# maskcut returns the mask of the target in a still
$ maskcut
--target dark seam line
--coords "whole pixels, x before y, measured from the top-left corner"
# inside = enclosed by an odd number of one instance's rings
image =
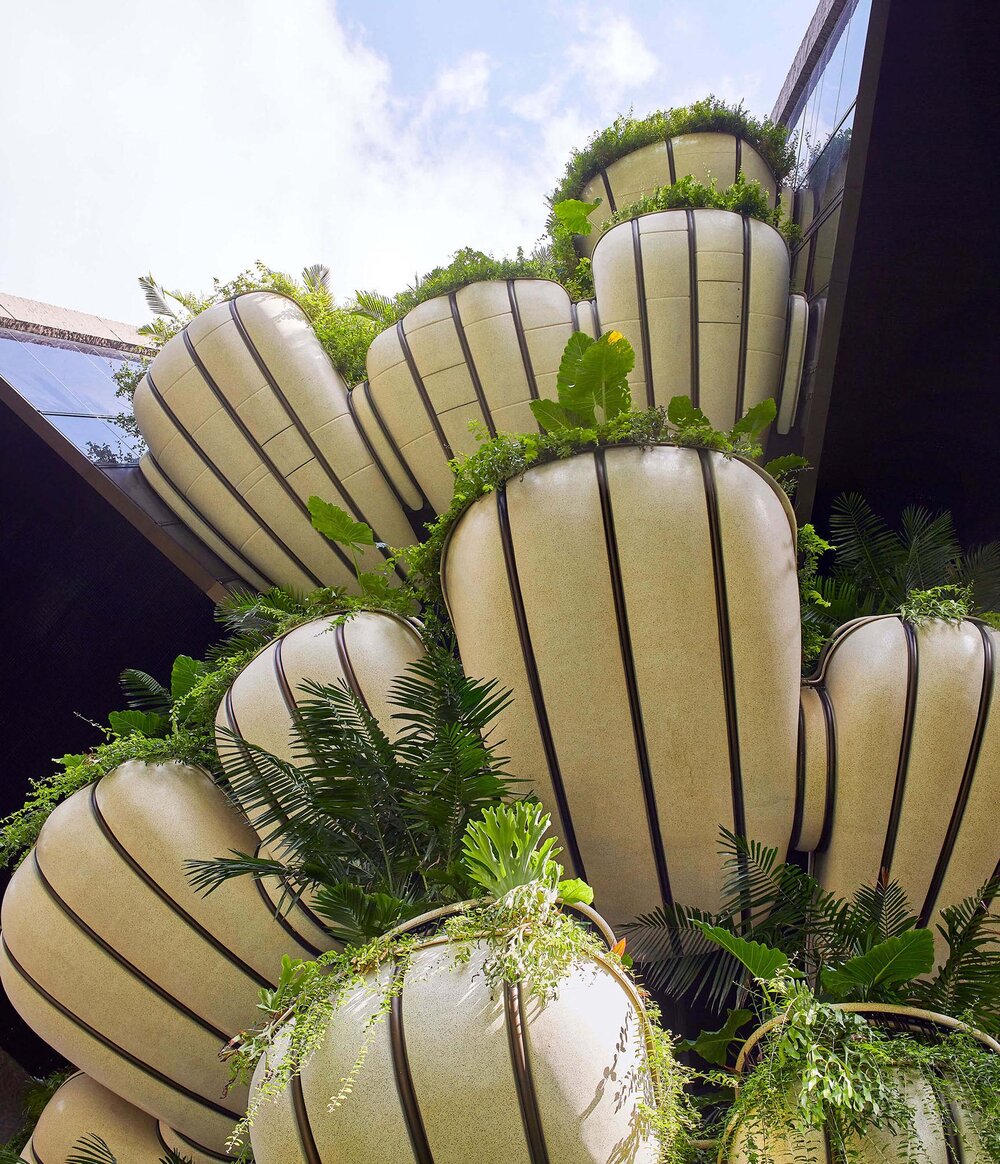
[[[339,492],[349,508],[353,510],[357,520],[374,527],[319,447],[313,436],[306,428],[297,412],[293,409],[270,369],[261,356],[239,313],[236,300],[232,298],[229,302],[230,312],[246,348],[281,404],[286,414],[297,430],[317,462]],[[376,549],[382,544],[381,552],[384,558],[389,556],[389,549],[381,543],[376,533]],[[345,385],[345,395],[350,397]]]
[[[607,197],[609,208],[613,214],[617,211],[615,199],[607,173],[605,167],[601,166],[599,170]]]
[[[434,512],[423,490],[410,468],[379,410],[372,395],[369,381],[365,380],[360,386],[371,413],[382,435],[407,479],[420,498],[420,508],[415,509],[404,500],[369,439],[362,424],[357,425],[363,436],[375,462],[380,468],[386,480],[403,509],[412,528],[419,534],[423,518],[430,514],[433,521]]]
[[[550,777],[562,824],[563,837],[576,874],[586,881],[585,868],[577,840],[549,721],[524,606],[517,567],[510,523],[506,487],[502,484],[496,491],[497,516],[507,576],[524,665]]]
[[[204,515],[192,501],[181,493],[151,452],[147,449],[146,457],[167,484],[181,504],[185,505],[230,552],[242,563],[245,568],[254,574],[263,577],[263,573]],[[179,520],[184,521],[178,514]]]
[[[233,683],[226,692],[224,704],[227,726],[230,732],[239,738],[240,743],[235,746],[242,754],[246,763],[252,764],[259,774],[256,757],[247,745],[236,716],[233,704]],[[271,808],[280,815],[283,820],[287,823],[288,817],[267,783],[263,779],[261,773],[261,782],[265,784],[267,791],[267,801]],[[244,812],[248,825],[257,832],[248,815]],[[234,743],[230,738],[227,743]]]
[[[146,871],[128,851],[112,831],[97,802],[97,782],[91,786],[90,805],[95,820],[105,838],[130,868],[188,927],[198,934],[236,968],[264,988],[273,989],[274,983],[258,973],[230,950],[175,901]]]
[[[232,1158],[210,1149],[175,1129],[168,1126],[168,1130],[185,1144],[199,1152],[225,1164],[233,1164]],[[158,1120],[156,1127],[157,1137],[162,1148],[168,1152],[173,1151],[167,1143],[162,1133],[163,1121]]]
[[[697,408],[700,404],[700,364],[699,341],[699,310],[697,252],[696,220],[692,209],[686,210],[688,252],[689,256],[690,320],[690,356],[691,400]]]
[[[457,302],[457,292],[453,291],[448,296],[452,318],[461,350],[469,373],[476,398],[484,418],[490,437],[496,437],[496,429],[492,415],[468,341]]]
[[[396,335],[413,382],[435,434],[447,459],[453,459],[454,453],[445,434],[439,418],[433,406],[423,380],[416,366],[403,326],[402,319],[396,323]]]
[[[631,225],[640,333],[640,338],[644,367],[647,407],[651,409],[655,406],[650,336],[640,232],[638,219],[633,219]]]
[[[734,423],[743,416],[745,409],[745,397],[748,353],[749,327],[750,289],[752,270],[752,234],[749,216],[742,215],[743,248],[741,310],[737,387],[737,397]]]
[[[983,641],[983,675],[977,716],[963,775],[943,844],[920,915],[918,924],[925,928],[935,908],[940,890],[946,875],[971,793],[989,715],[995,679],[995,666],[991,638],[982,624],[975,623]]]
[[[536,377],[534,372],[517,298],[515,279],[507,279],[507,285],[508,297],[515,329],[516,335],[531,399],[538,399],[539,395]]]
[[[345,628],[342,623],[334,627],[334,636],[338,659],[348,685],[368,713],[373,714],[370,706],[361,686],[351,660],[347,646]]]
[[[947,1164],[963,1164],[964,1157],[961,1146],[961,1140],[956,1125],[952,1107],[942,1090],[943,1077],[940,1068],[934,1068],[934,1073],[938,1079],[927,1081],[930,1088],[941,1124],[945,1142],[945,1148]]]
[[[297,1135],[306,1164],[322,1164],[322,1159],[318,1150],[311,1127],[304,1098],[301,1076],[297,1074],[292,1077],[290,1085],[290,1093]]]
[[[595,299],[588,301],[591,303],[595,329],[598,338],[602,335],[599,308],[598,302],[595,295]]]
[[[734,184],[739,181],[739,178],[742,167],[742,140],[738,135],[734,135],[735,141],[735,159]]]
[[[197,352],[186,329],[181,333],[189,357],[213,396],[269,472],[274,480],[292,503],[308,521],[311,529],[311,515],[307,505],[301,499],[266,451],[263,443],[257,439],[221,390]],[[352,561],[338,544],[326,538],[317,530],[315,535],[353,575],[354,569]]]
[[[354,400],[355,388],[348,388],[347,393],[347,407],[356,430],[369,455],[372,464],[380,475],[383,481],[403,511],[404,515],[408,515],[415,511],[406,503],[390,475],[385,468],[361,422],[359,421]]]
[[[647,823],[662,900],[666,903],[672,902],[672,896],[643,719],[642,705],[635,665],[621,565],[616,534],[612,500],[607,475],[605,452],[604,448],[597,450],[594,457],[620,650],[628,697],[635,749],[642,787]]]
[[[673,141],[672,137],[666,137],[665,142],[667,155],[669,183],[672,185],[677,182]]]
[[[292,563],[317,587],[321,587],[321,581],[267,524],[257,511],[236,488],[233,484],[215,465],[191,434],[186,431],[162,395],[156,387],[152,378],[147,371],[146,378],[152,395],[177,432],[196,455],[203,465],[230,494],[237,503],[256,524],[285,554]],[[261,569],[255,572],[266,576],[266,572]],[[175,487],[180,495],[185,496]]]
[[[901,621],[906,645],[907,661],[906,696],[897,768],[885,840],[880,864],[879,879],[889,879],[901,816],[913,735],[918,679],[917,643],[914,628],[909,622]]]
[[[220,1029],[202,1017],[154,981],[111,945],[80,917],[56,891],[40,866],[37,850],[33,848],[32,855],[35,868],[46,894],[62,913],[115,963],[138,980],[170,1006],[182,1013],[214,1038],[226,1045],[232,1035]]]
[[[786,298],[786,308],[784,329],[783,352],[780,367],[777,403],[777,412],[779,415],[784,403],[785,391],[788,372],[790,355],[790,337],[792,321],[792,297],[790,293]],[[794,424],[795,417],[791,416],[789,424],[790,431]]]
[[[788,849],[789,853],[797,851],[800,843],[804,810],[805,789],[806,777],[805,771],[806,763],[805,718],[800,693],[800,701],[798,713],[798,730],[796,756],[796,784],[793,820],[790,843]]]
[[[738,714],[725,567],[717,490],[710,454],[707,450],[699,449],[698,454],[701,464],[705,490],[712,558],[720,657],[727,729],[734,825],[734,832],[741,837],[746,837],[746,822],[739,739]]]
[[[509,983],[504,983],[504,1000],[505,1022],[519,1105],[531,1164],[550,1164],[537,1097],[531,1073],[526,1036],[522,1016],[520,982],[515,986]]]
[[[75,1026],[140,1071],[201,1106],[235,1120],[241,1118],[241,1111],[231,1111],[177,1082],[120,1046],[88,1023],[60,1002],[43,987],[23,968],[11,951],[4,937],[0,934],[0,943],[11,964],[22,979],[53,1008]]]
[[[824,714],[826,742],[826,783],[823,822],[820,837],[816,847],[816,852],[825,852],[829,845],[835,821],[837,782],[837,744],[835,712],[826,687],[821,685],[816,688]]]
[[[571,324],[574,333],[580,330],[579,321],[578,303],[571,300],[570,304]]]
[[[286,933],[317,958],[327,951],[321,949],[317,947],[297,931],[280,911],[279,903],[270,898],[260,878],[253,878],[256,884],[261,898],[273,918]],[[297,906],[308,915],[308,912],[299,899],[293,897],[293,908]],[[255,856],[259,856],[260,844],[255,851]]]
[[[35,1149],[33,1137],[27,1146],[30,1151],[35,1164],[45,1164],[45,1162]]]
[[[390,1039],[393,1069],[398,1095],[408,1134],[417,1164],[434,1164],[433,1158],[420,1111],[409,1063],[405,1040],[402,997],[405,982],[395,991],[392,998],[389,1018],[390,1024]],[[394,969],[394,979],[397,983],[403,974],[402,967],[397,963]]]

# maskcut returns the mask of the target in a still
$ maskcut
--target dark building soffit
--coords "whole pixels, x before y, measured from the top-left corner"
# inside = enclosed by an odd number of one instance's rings
[[[126,495],[116,484],[40,414],[0,376],[0,400],[87,482],[95,489],[97,493],[128,521],[179,570],[215,602],[224,598],[229,593],[218,579],[182,547],[141,508]],[[81,340],[79,335],[68,335],[71,339]]]
[[[779,123],[787,123],[808,83],[814,68],[824,50],[841,14],[850,0],[820,0],[806,33],[797,52],[771,115],[772,120]]]

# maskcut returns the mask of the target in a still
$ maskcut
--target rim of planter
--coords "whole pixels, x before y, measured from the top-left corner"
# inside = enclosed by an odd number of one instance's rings
[[[419,915],[391,929],[383,936],[386,940],[422,927],[440,919],[463,912],[471,907],[486,905],[495,902],[495,898],[487,896],[482,898],[470,899],[436,908]],[[609,948],[613,948],[617,941],[614,931],[599,912],[582,902],[568,903],[557,902],[560,908],[573,910],[581,914],[599,931]]]
[[[872,1002],[868,1003],[845,1003],[833,1004],[833,1008],[844,1012],[866,1015],[896,1015],[928,1022],[970,1034],[991,1051],[1000,1055],[1000,1043],[989,1035],[961,1021],[944,1014],[912,1006]],[[788,1022],[788,1016],[783,1014],[769,1020],[757,1028],[744,1042],[734,1068],[736,1075],[742,1074],[747,1058],[757,1044],[772,1031]]]
[[[780,231],[769,223],[753,215],[716,207],[673,207],[639,212],[601,231],[601,235],[596,241],[591,257],[592,263],[596,258],[597,251],[603,240],[620,227],[624,227],[642,218],[656,214],[683,213],[691,212],[695,213],[708,211],[730,215],[741,219],[759,223],[763,227],[775,234],[790,254],[790,249],[787,241]]]

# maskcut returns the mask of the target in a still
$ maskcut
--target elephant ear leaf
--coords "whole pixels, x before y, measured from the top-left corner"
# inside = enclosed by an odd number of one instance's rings
[[[838,967],[825,970],[822,975],[822,987],[837,1000],[852,1000],[867,1001],[875,993],[900,986],[932,970],[934,963],[934,942],[932,932],[927,929],[914,929],[890,938],[874,946],[865,953],[849,960]]]
[[[753,1012],[739,1008],[731,1009],[723,1026],[716,1031],[702,1031],[696,1039],[684,1041],[683,1046],[693,1051],[706,1061],[721,1066],[725,1066],[733,1044],[743,1041],[737,1034],[753,1017]]]
[[[166,737],[170,727],[170,717],[158,713],[133,710],[111,712],[107,720],[115,736],[121,738],[132,735],[139,735],[150,739]]]
[[[208,672],[207,664],[186,655],[178,655],[172,666],[170,688],[171,700],[178,700],[189,694],[199,679]]]
[[[755,941],[745,939],[719,927],[693,919],[693,923],[701,930],[706,937],[729,952],[741,962],[755,979],[766,982],[771,980],[779,970],[788,965],[787,955],[778,950]]]
[[[330,540],[353,550],[359,549],[364,546],[374,546],[375,540],[371,527],[364,523],[356,521],[343,509],[316,496],[310,496],[308,503],[308,508],[314,528]]]
[[[776,415],[776,405],[774,399],[769,398],[748,409],[746,413],[734,426],[731,433],[732,437],[745,436],[754,442],[761,435],[774,420]]]
[[[593,228],[593,224],[589,222],[589,217],[603,201],[598,197],[594,202],[588,202],[573,198],[563,200],[553,205],[553,213],[560,227],[563,231],[572,235],[589,235]]]
[[[563,405],[548,399],[535,399],[530,402],[530,408],[537,422],[544,431],[550,433],[565,429],[578,427],[573,416]]]
[[[627,378],[635,363],[634,349],[621,332],[612,331],[603,335],[583,353],[577,375],[577,379],[568,401],[570,407],[576,410],[601,408],[605,422],[631,410],[632,400]]]

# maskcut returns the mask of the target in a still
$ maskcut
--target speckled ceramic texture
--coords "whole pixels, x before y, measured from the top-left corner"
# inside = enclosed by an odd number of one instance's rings
[[[852,621],[839,630],[802,695],[807,707],[804,763],[814,785],[822,784],[829,796],[811,796],[807,836],[820,846],[815,868],[826,888],[848,896],[861,884],[872,884],[882,875],[899,880],[923,922],[933,926],[938,911],[975,893],[998,868],[997,812],[1000,796],[1000,686],[994,681],[1000,638],[995,630],[971,619],[956,623],[933,620],[914,627],[893,615]]]
[[[190,888],[185,861],[253,849],[254,834],[203,770],[174,763],[147,765],[133,760],[61,803],[45,824],[34,849],[13,876],[3,901],[0,979],[17,1012],[51,1046],[101,1084],[212,1152],[219,1152],[245,1105],[246,1088],[235,1087],[223,1098],[228,1072],[217,1056],[221,1046],[254,1020],[259,987],[272,984],[283,954],[304,957],[310,953],[281,926],[251,879],[231,880],[207,898]]]
[[[594,886],[597,907],[617,925],[655,907],[666,898],[714,909],[721,885],[717,847],[719,823],[770,845],[787,846],[795,814],[800,635],[794,521],[787,499],[770,478],[748,463],[697,450],[661,447],[612,449],[544,464],[471,506],[457,524],[442,556],[442,584],[465,668],[469,674],[496,676],[515,693],[513,707],[497,726],[514,771],[540,796],[564,845],[563,859]]]

